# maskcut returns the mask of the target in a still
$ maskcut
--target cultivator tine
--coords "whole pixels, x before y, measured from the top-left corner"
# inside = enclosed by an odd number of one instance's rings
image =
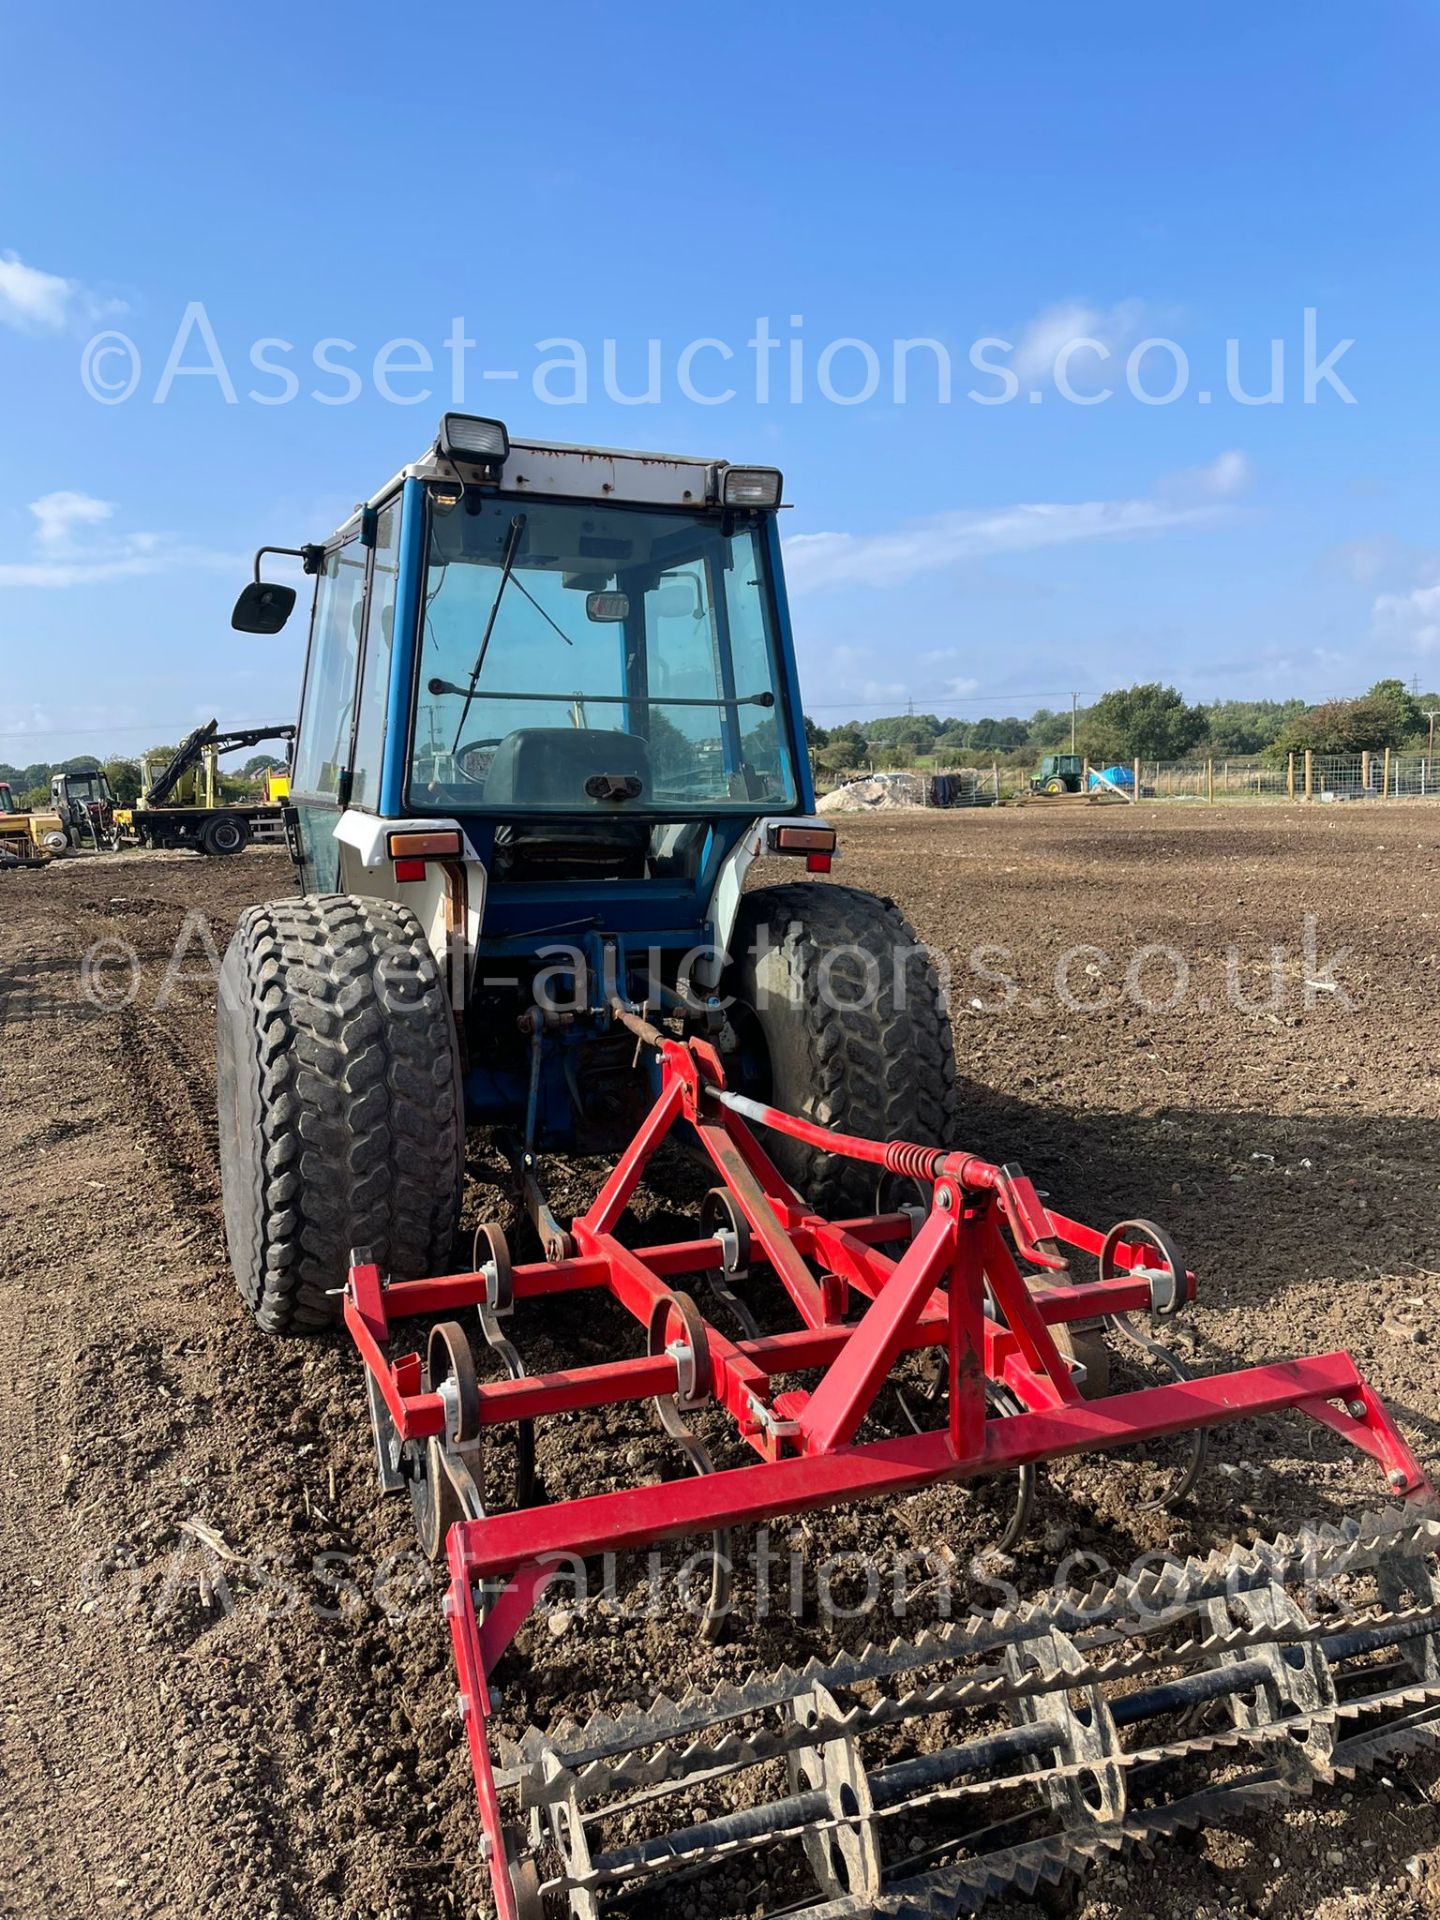
[[[678,1392],[657,1395],[653,1403],[656,1417],[664,1432],[677,1443],[696,1475],[708,1475],[716,1471],[709,1450],[685,1422],[682,1410],[704,1405],[713,1377],[705,1322],[688,1295],[677,1291],[657,1302],[648,1333],[651,1355],[665,1353],[676,1359]],[[732,1582],[731,1532],[721,1527],[711,1535],[711,1587],[700,1617],[701,1635],[709,1641],[718,1638],[730,1609]]]
[[[1440,1520],[1392,1512],[1121,1579],[1085,1595],[1070,1593],[829,1662],[544,1735],[533,1729],[509,1752],[497,1779],[541,1837],[528,1859],[548,1897],[593,1920],[661,1874],[726,1873],[728,1863],[761,1854],[770,1913],[804,1914],[806,1920],[969,1914],[1005,1892],[1028,1893],[1133,1845],[1267,1804],[1440,1741]],[[1324,1587],[1328,1610],[1313,1618],[1314,1589]],[[666,1827],[663,1815],[676,1802],[686,1817]]]
[[[504,1324],[514,1310],[513,1269],[505,1235],[499,1227],[485,1222],[476,1229],[472,1246],[472,1264],[486,1279],[486,1296],[475,1308],[483,1339],[505,1369],[508,1379],[522,1380],[527,1372],[517,1349],[504,1330]],[[523,1420],[515,1424],[514,1506],[520,1508],[534,1504],[539,1491],[535,1467],[535,1437],[533,1420]]]

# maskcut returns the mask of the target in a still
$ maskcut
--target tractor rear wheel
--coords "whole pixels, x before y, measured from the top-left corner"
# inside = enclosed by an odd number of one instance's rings
[[[450,1002],[419,922],[407,908],[378,899],[324,895],[271,902],[245,912],[222,964],[218,1012],[219,1136],[226,1239],[238,1288],[263,1330],[278,1333],[317,1331],[337,1321],[352,1248],[364,1252],[391,1278],[418,1278],[436,1271],[447,1255],[458,1213],[463,1170],[464,1126],[458,1047]]]
[[[760,889],[742,897],[725,985],[737,1047],[731,1082],[738,1090],[819,1123],[881,1142],[903,1139],[940,1147],[952,1144],[956,1092],[953,1038],[943,990],[929,953],[893,903],[862,891],[828,883],[799,883]],[[873,1212],[877,1169],[815,1150],[777,1134],[761,1132],[763,1143],[780,1170],[819,1211],[837,1218]]]

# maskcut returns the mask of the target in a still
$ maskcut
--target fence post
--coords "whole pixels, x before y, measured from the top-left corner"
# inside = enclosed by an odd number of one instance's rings
[[[1141,775],[1141,763],[1140,758],[1136,757],[1133,762],[1133,780],[1132,801],[1137,803],[1140,797]]]
[[[1369,750],[1363,750],[1361,758],[1361,786],[1368,794],[1371,784],[1371,765],[1372,757]]]
[[[1384,750],[1382,774],[1381,798],[1389,797],[1391,782],[1392,750],[1388,745]]]
[[[1287,797],[1293,801],[1296,789],[1295,776],[1295,754],[1293,750],[1287,754]]]
[[[1307,801],[1313,798],[1313,750],[1307,748],[1304,752],[1304,797]]]
[[[1215,795],[1215,766],[1213,758],[1207,758],[1206,767],[1207,789],[1207,802],[1214,805]]]

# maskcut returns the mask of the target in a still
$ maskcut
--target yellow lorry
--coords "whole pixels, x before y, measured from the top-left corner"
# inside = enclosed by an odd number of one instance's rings
[[[263,801],[224,801],[220,791],[218,760],[223,754],[275,738],[289,744],[295,735],[293,725],[221,730],[214,718],[191,733],[163,766],[142,762],[142,797],[132,806],[115,809],[114,820],[120,843],[153,848],[186,848],[207,855],[231,855],[241,851],[253,840],[283,840],[283,802],[289,798],[288,776],[279,772],[266,773]]]

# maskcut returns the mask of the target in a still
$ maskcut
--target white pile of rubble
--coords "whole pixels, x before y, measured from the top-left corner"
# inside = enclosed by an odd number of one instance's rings
[[[926,800],[925,783],[922,777],[906,772],[879,772],[852,780],[823,797],[819,804],[826,813],[895,810],[923,807]]]

